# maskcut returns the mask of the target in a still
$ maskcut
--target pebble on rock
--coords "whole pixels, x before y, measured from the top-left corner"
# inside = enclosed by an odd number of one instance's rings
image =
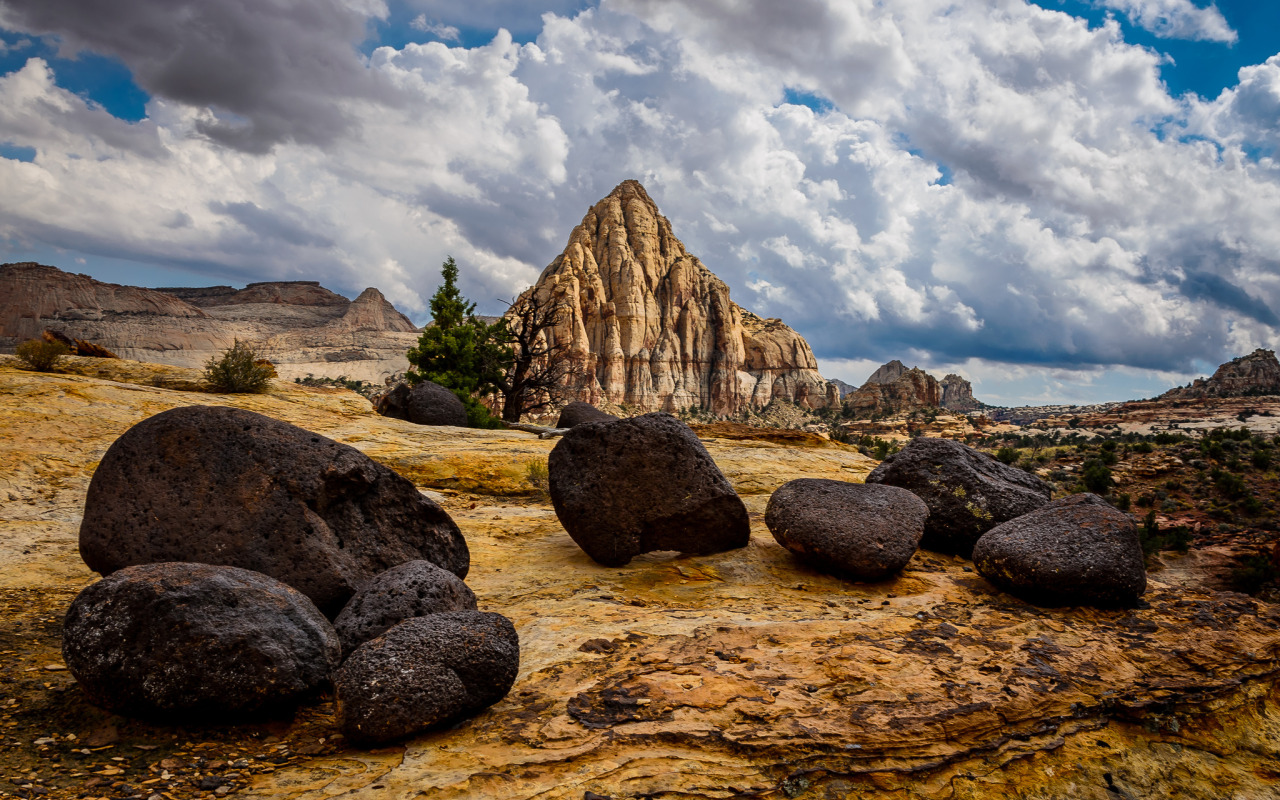
[[[1124,607],[1134,605],[1145,592],[1147,579],[1142,549],[1133,519],[1094,494],[1067,495],[1037,510],[999,525],[982,536],[973,550],[973,560],[978,573],[999,588],[1033,604],[1047,606],[1085,605],[1103,607]]]
[[[84,589],[70,605],[63,626],[63,660],[94,704],[123,714],[170,717],[200,713],[218,717],[241,715],[290,703],[324,686],[340,662],[341,648],[331,624],[305,596],[281,582],[247,569],[168,561],[124,568]]]
[[[919,437],[911,441],[903,450],[889,457],[867,476],[866,483],[890,485],[907,489],[922,499],[930,511],[919,547],[930,550],[969,557],[978,538],[996,525],[1034,510],[1049,502],[1052,488],[1038,477],[1001,463],[990,456],[953,440]]]
[[[477,609],[477,600],[471,589],[457,576],[427,561],[415,560],[397,566],[374,577],[354,595],[334,621],[334,626],[343,647],[344,655],[348,655],[357,647],[407,619],[451,611],[473,610]]]
[[[606,566],[622,566],[641,553],[664,550],[699,554],[712,553],[745,546],[750,539],[747,509],[691,428],[667,413],[654,413],[617,421],[580,424],[567,432],[550,454],[548,462],[550,494],[557,517],[575,542],[595,561]]]
[[[786,483],[773,493],[766,508],[765,521],[776,541],[817,569],[859,581],[878,581],[900,571],[914,554],[923,532],[928,509],[924,502],[908,490],[893,486],[860,484],[821,479],[798,479]]]
[[[475,611],[454,611],[406,620],[357,648],[334,676],[343,732],[350,740],[370,743],[394,740],[471,715],[502,699],[514,683],[519,667],[519,638],[511,622],[500,614]]]
[[[355,449],[285,422],[241,409],[212,406],[190,406],[169,410],[138,423],[111,445],[90,481],[80,533],[80,553],[89,567],[105,576],[129,565],[171,561],[185,561],[236,566],[267,574],[303,592],[328,616],[336,615],[358,586],[394,565],[422,558],[465,578],[470,556],[462,534],[447,513],[404,478]]]

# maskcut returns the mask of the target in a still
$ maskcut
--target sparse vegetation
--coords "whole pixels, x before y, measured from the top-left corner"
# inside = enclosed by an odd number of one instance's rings
[[[317,377],[309,372],[305,377],[293,379],[295,383],[306,386],[319,387],[344,388],[369,398],[381,388],[367,381],[349,379],[345,376],[340,376],[336,378],[324,377]]]
[[[55,369],[62,358],[70,353],[70,349],[63,343],[59,341],[49,341],[41,339],[31,339],[18,345],[15,352],[18,358],[33,370],[44,372],[49,372]]]
[[[205,378],[215,391],[229,393],[263,393],[267,391],[271,380],[276,374],[274,367],[247,344],[236,339],[231,347],[219,357],[210,358],[205,367]]]
[[[544,495],[549,494],[549,474],[547,462],[539,459],[534,459],[526,463],[526,478],[530,485],[532,485],[539,494]]]

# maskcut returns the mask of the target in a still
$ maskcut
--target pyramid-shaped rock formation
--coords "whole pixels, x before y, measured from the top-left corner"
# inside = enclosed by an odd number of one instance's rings
[[[685,248],[672,232],[671,225],[637,181],[628,179],[592,208],[570,235],[567,247],[543,272],[535,286],[528,291],[540,302],[562,303],[568,311],[551,335],[556,342],[567,342],[585,368],[573,386],[575,398],[595,404],[605,401],[645,411],[669,411],[694,406],[719,414],[735,414],[747,408],[761,408],[776,399],[815,409],[838,404],[838,389],[819,376],[816,359],[804,339],[778,319],[762,319],[731,302],[728,287]]]

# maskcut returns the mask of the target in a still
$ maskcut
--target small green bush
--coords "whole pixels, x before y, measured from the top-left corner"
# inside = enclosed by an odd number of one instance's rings
[[[18,345],[16,349],[16,355],[32,369],[43,372],[53,371],[62,357],[70,353],[70,349],[63,343],[59,341],[48,341],[41,339],[31,339]]]
[[[526,476],[529,483],[541,494],[547,494],[549,491],[549,475],[547,462],[535,459],[526,463]]]
[[[269,362],[265,362],[249,345],[236,339],[231,347],[219,357],[211,358],[205,365],[205,378],[215,391],[230,393],[263,393],[268,390],[271,378],[276,374]]]
[[[1241,567],[1232,571],[1230,581],[1233,589],[1249,594],[1256,594],[1264,588],[1280,579],[1280,571],[1270,559],[1260,555],[1245,558]]]
[[[1084,463],[1081,478],[1084,485],[1087,490],[1096,494],[1103,495],[1109,493],[1113,483],[1110,469],[1098,459],[1089,459]]]
[[[1020,456],[1019,452],[1016,448],[1010,447],[1001,447],[996,451],[995,458],[1002,463],[1007,465],[1012,464],[1018,460]]]

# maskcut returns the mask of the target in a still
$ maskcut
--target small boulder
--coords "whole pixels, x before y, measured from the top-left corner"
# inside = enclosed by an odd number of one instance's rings
[[[776,540],[816,569],[860,581],[880,580],[901,570],[913,555],[921,538],[929,511],[924,502],[908,490],[893,486],[860,484],[820,479],[798,479],[786,483],[773,493],[766,508],[765,522]]]
[[[1052,488],[1040,478],[1004,464],[985,454],[954,440],[920,437],[911,441],[902,451],[889,457],[868,475],[865,483],[897,486],[911,491],[925,502],[930,511],[920,546],[926,549],[969,557],[978,538],[996,525],[1034,510],[1049,502]]]
[[[404,420],[421,425],[441,425],[468,427],[467,409],[462,402],[453,392],[438,384],[424,380],[415,384],[399,383],[375,400],[375,410],[381,415]]]
[[[548,463],[550,495],[555,512],[570,536],[593,559],[604,566],[622,566],[641,553],[660,550],[674,550],[687,553],[710,553],[745,546],[749,539],[749,523],[746,508],[705,448],[688,426],[666,413],[655,413],[617,421],[580,424],[565,434],[551,452]]]
[[[974,567],[983,577],[1001,589],[1031,603],[1046,606],[1086,605],[1102,607],[1121,607],[1134,605],[1146,590],[1146,574],[1143,553],[1134,522],[1128,514],[1119,511],[1094,494],[1079,494],[1062,498],[994,528],[980,538],[973,551]]]
[[[565,406],[562,410],[555,426],[560,429],[571,428],[583,423],[616,421],[618,417],[603,411],[588,403],[581,401],[574,401]]]
[[[69,607],[63,626],[64,662],[95,704],[119,713],[144,716],[171,716],[199,713],[236,716],[289,703],[325,685],[340,662],[341,648],[334,630],[317,608],[301,593],[265,575],[234,567],[168,562],[124,568],[82,590]]]
[[[340,706],[342,732],[353,741],[380,742],[396,739],[476,713],[503,698],[513,685],[519,669],[519,638],[511,622],[500,614],[475,611],[455,611],[406,620],[356,649],[333,678]]]
[[[474,610],[478,607],[475,595],[463,581],[452,573],[424,560],[416,560],[401,564],[376,576],[356,592],[334,621],[334,626],[343,647],[344,655],[349,654],[357,647],[405,620],[450,611]]]
[[[303,592],[328,616],[336,615],[359,586],[391,567],[410,560],[426,559],[464,578],[470,562],[466,541],[447,513],[404,478],[351,447],[287,423],[245,410],[210,405],[171,409],[138,423],[111,445],[90,481],[80,533],[80,551],[88,567],[105,575],[130,565],[170,561],[185,561],[236,566],[267,574]]]

